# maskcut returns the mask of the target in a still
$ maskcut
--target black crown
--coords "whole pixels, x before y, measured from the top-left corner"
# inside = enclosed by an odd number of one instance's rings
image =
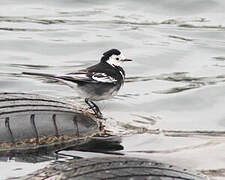
[[[117,49],[113,49],[109,50],[104,53],[103,52],[103,56],[101,60],[104,61],[108,60],[112,55],[119,55],[122,53]]]

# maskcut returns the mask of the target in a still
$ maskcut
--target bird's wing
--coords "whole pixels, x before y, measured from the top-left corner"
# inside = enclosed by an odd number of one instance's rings
[[[109,83],[115,83],[118,81],[116,79],[104,73],[95,72],[94,74],[93,72],[92,79],[98,82]]]
[[[68,73],[70,74],[56,76],[56,78],[57,78],[69,81],[76,82],[81,82],[98,83],[100,82],[105,83],[116,83],[117,81],[117,80],[110,76],[104,73],[98,72],[90,72],[86,70],[82,70],[74,73]]]
[[[68,81],[75,82],[75,83],[84,82],[90,82],[90,84],[93,80],[88,76],[88,72],[84,70],[82,71],[80,71],[76,72],[63,75],[60,75],[56,76],[56,78],[61,79]]]

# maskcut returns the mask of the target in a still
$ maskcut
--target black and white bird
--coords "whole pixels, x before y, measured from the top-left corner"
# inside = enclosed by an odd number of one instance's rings
[[[123,62],[132,61],[131,59],[127,59],[118,49],[112,49],[105,52],[102,57],[99,63],[97,64],[81,70],[63,75],[56,75],[40,73],[27,72],[23,72],[23,74],[30,75],[34,75],[41,76],[49,78],[53,78],[62,81],[67,84],[72,88],[76,87],[80,96],[85,98],[85,101],[98,117],[102,117],[102,113],[100,111],[98,107],[93,101],[105,100],[111,98],[116,95],[119,90],[124,82],[125,76],[125,72],[121,66]]]

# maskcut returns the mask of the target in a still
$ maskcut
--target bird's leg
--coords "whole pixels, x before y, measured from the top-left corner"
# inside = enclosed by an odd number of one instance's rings
[[[102,118],[102,114],[98,106],[93,102],[88,100],[88,98],[85,98],[86,105],[87,103],[90,109],[92,109],[95,114],[98,118]]]
[[[101,116],[102,118],[102,114],[99,108],[94,102],[90,101],[90,102],[93,106],[100,118]]]
[[[88,108],[93,109],[95,107],[89,102],[88,98],[85,98],[85,103],[90,107]]]

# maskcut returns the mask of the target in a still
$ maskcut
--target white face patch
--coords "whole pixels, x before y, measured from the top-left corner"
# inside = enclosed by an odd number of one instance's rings
[[[114,66],[121,66],[121,64],[122,64],[124,59],[126,59],[126,58],[122,53],[119,55],[112,55],[106,62],[111,65]]]

